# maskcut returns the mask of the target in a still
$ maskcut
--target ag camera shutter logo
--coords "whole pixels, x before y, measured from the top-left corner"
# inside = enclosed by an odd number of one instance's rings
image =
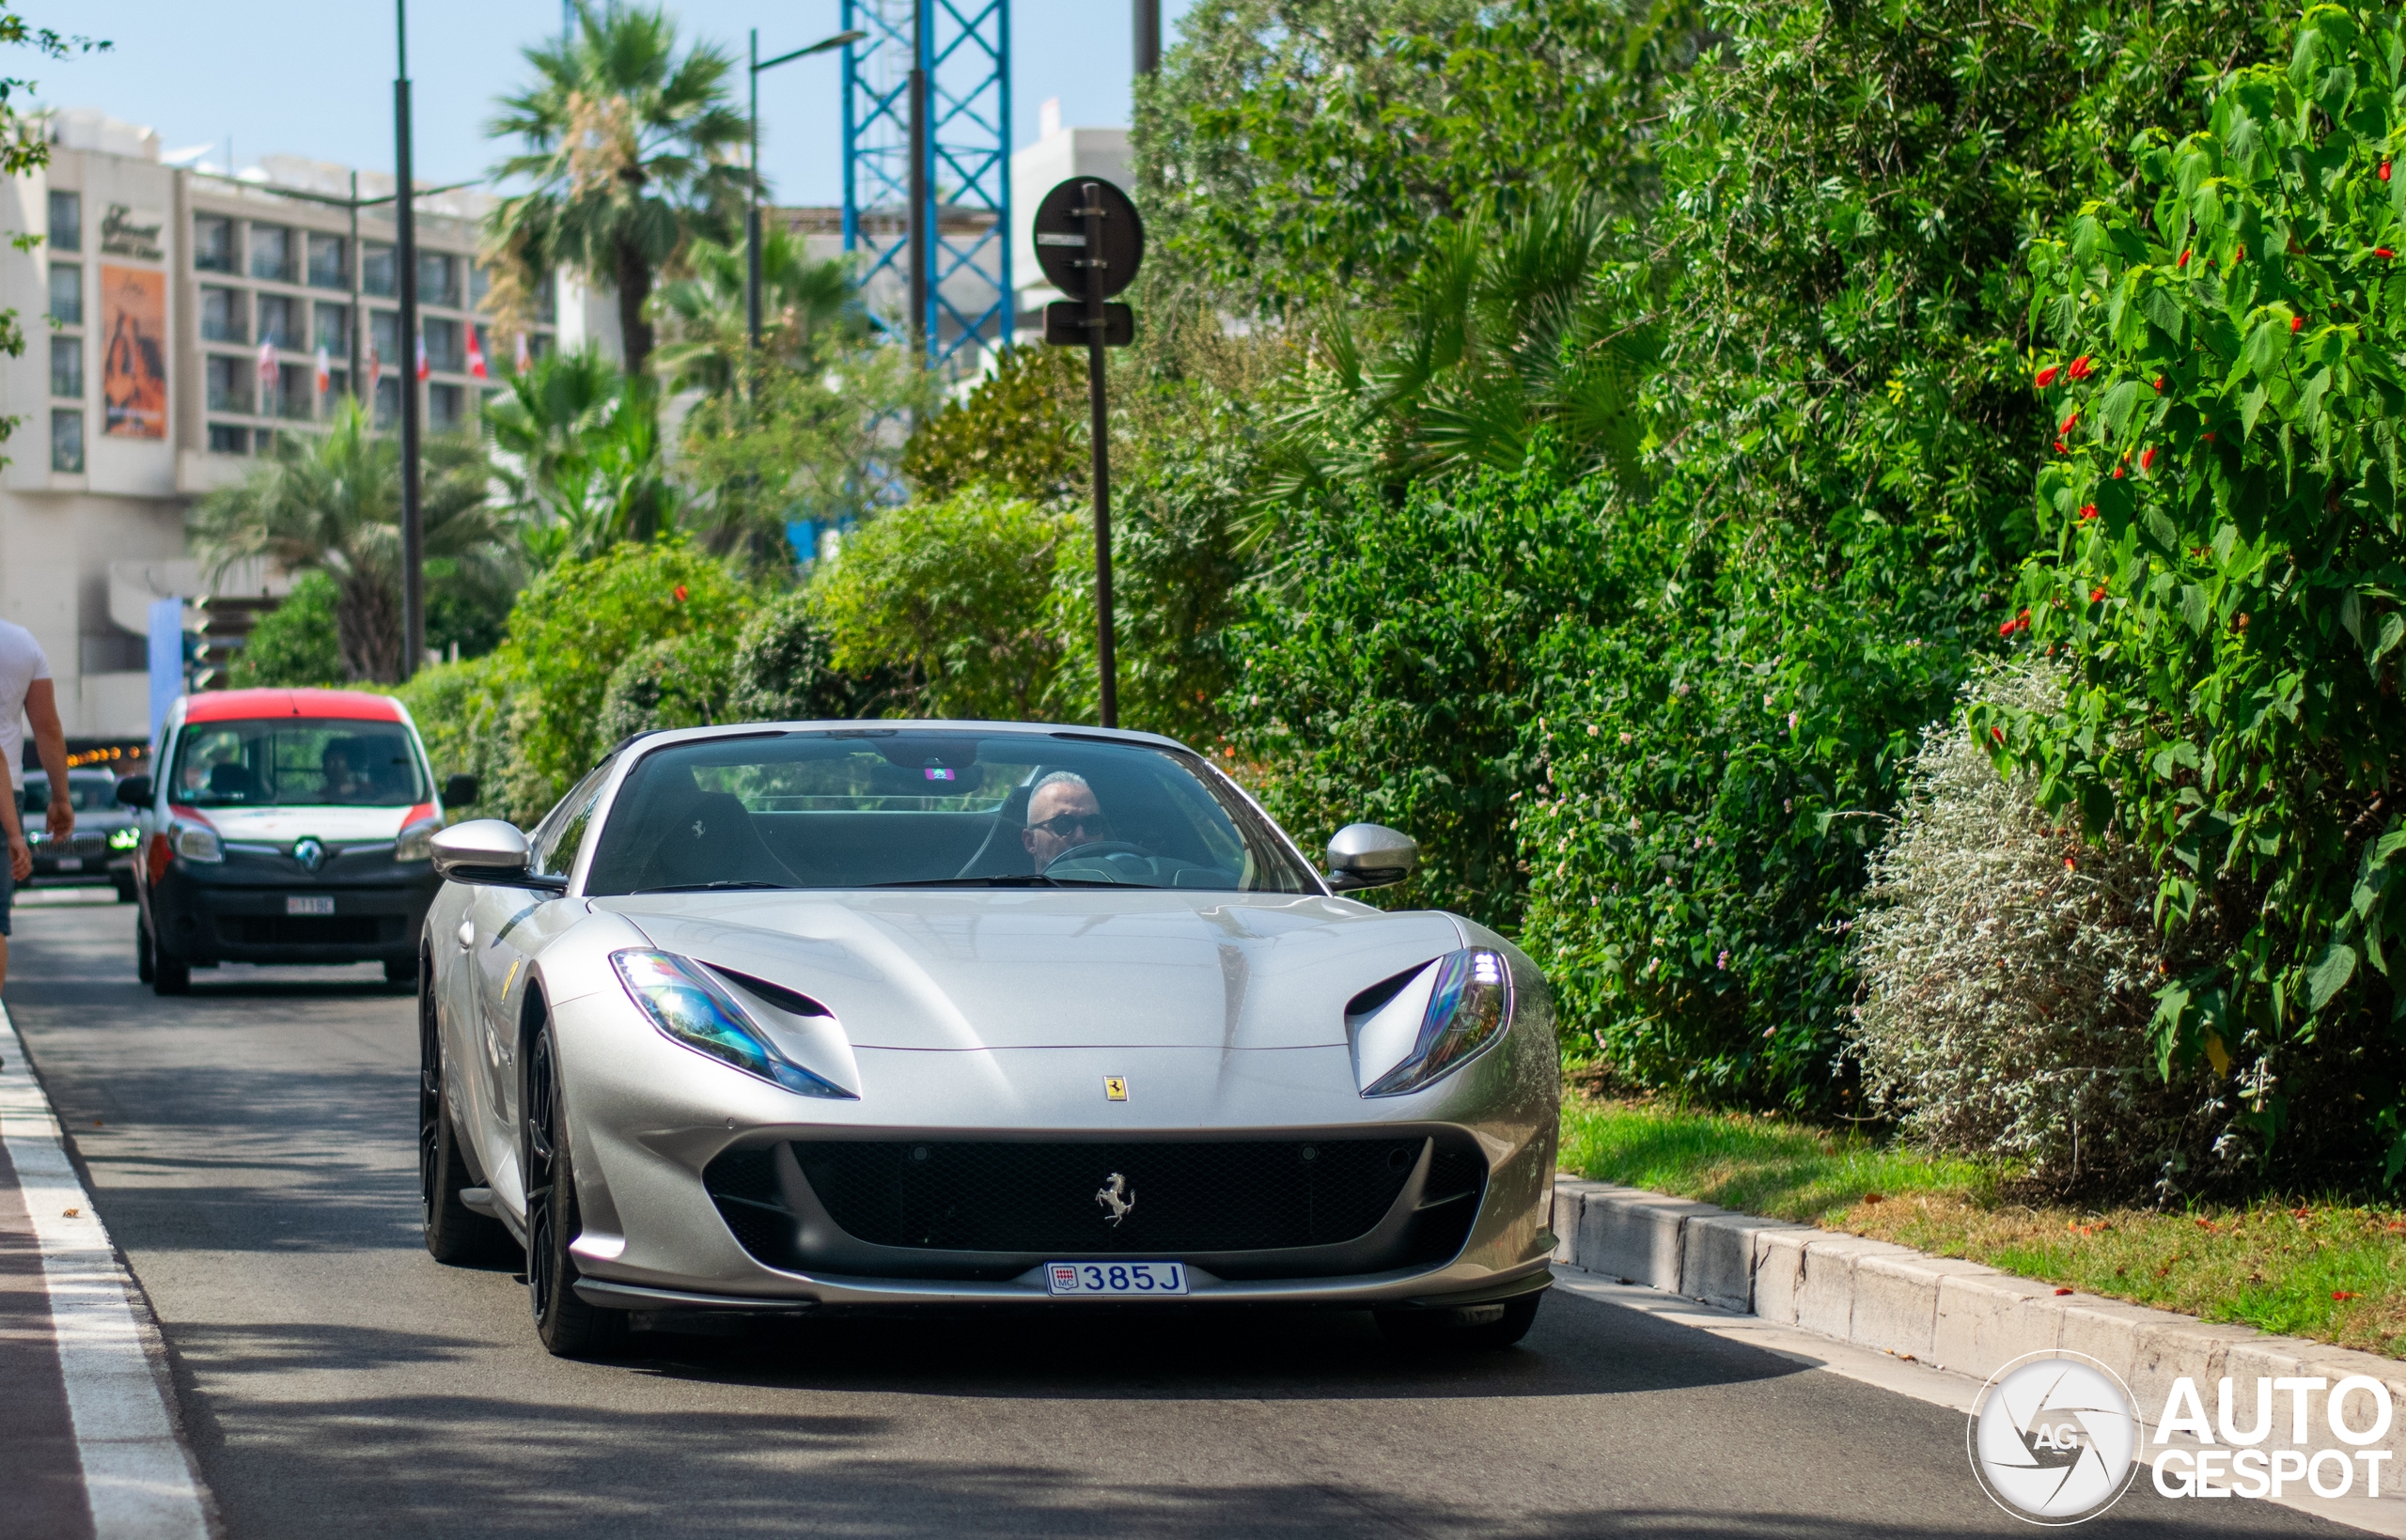
[[[2014,1517],[2038,1525],[2058,1527],[2078,1523],[2105,1512],[2127,1491],[2136,1472],[2143,1429],[2128,1389],[2107,1366],[2084,1355],[2054,1350],[2027,1355],[2008,1364],[1987,1382],[1975,1401],[1967,1428],[1967,1447],[1975,1472],[1991,1499]]]

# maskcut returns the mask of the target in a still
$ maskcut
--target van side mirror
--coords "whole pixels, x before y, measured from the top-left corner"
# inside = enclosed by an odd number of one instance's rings
[[[154,793],[153,779],[148,775],[137,774],[126,777],[117,783],[115,796],[118,806],[136,809],[147,807],[151,803]]]
[[[480,782],[477,776],[471,774],[454,774],[445,781],[441,794],[441,801],[445,810],[471,806],[480,799]]]
[[[1418,855],[1416,840],[1393,829],[1368,822],[1346,825],[1330,841],[1326,850],[1330,868],[1326,879],[1338,894],[1403,881],[1416,866]]]

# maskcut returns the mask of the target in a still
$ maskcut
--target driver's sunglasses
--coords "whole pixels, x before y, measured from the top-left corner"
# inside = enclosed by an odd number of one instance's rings
[[[1028,824],[1028,828],[1046,832],[1057,838],[1068,839],[1076,834],[1102,834],[1108,832],[1108,825],[1101,814],[1064,813],[1043,821]]]

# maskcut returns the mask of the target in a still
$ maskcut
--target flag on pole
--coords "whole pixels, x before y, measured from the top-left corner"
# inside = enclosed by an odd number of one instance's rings
[[[530,349],[526,334],[523,330],[516,334],[514,341],[514,371],[520,373],[525,372],[531,365]]]
[[[422,333],[416,339],[416,365],[415,377],[418,381],[426,381],[430,376],[430,366],[424,337]]]
[[[319,395],[322,396],[328,393],[331,387],[331,371],[329,352],[322,343],[315,352],[315,386]]]
[[[481,381],[489,378],[486,355],[483,350],[479,334],[481,327],[471,321],[466,328],[466,355],[469,372],[475,378]]]

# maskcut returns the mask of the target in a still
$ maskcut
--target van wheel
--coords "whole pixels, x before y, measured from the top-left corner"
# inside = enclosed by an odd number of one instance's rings
[[[141,959],[148,964],[147,968],[139,970],[141,976],[150,982],[156,994],[162,996],[180,996],[188,993],[190,988],[191,966],[188,961],[166,952],[148,931],[146,926],[140,934]]]
[[[153,983],[155,974],[154,954],[146,921],[137,915],[136,947],[137,953],[137,980],[145,985]]]

